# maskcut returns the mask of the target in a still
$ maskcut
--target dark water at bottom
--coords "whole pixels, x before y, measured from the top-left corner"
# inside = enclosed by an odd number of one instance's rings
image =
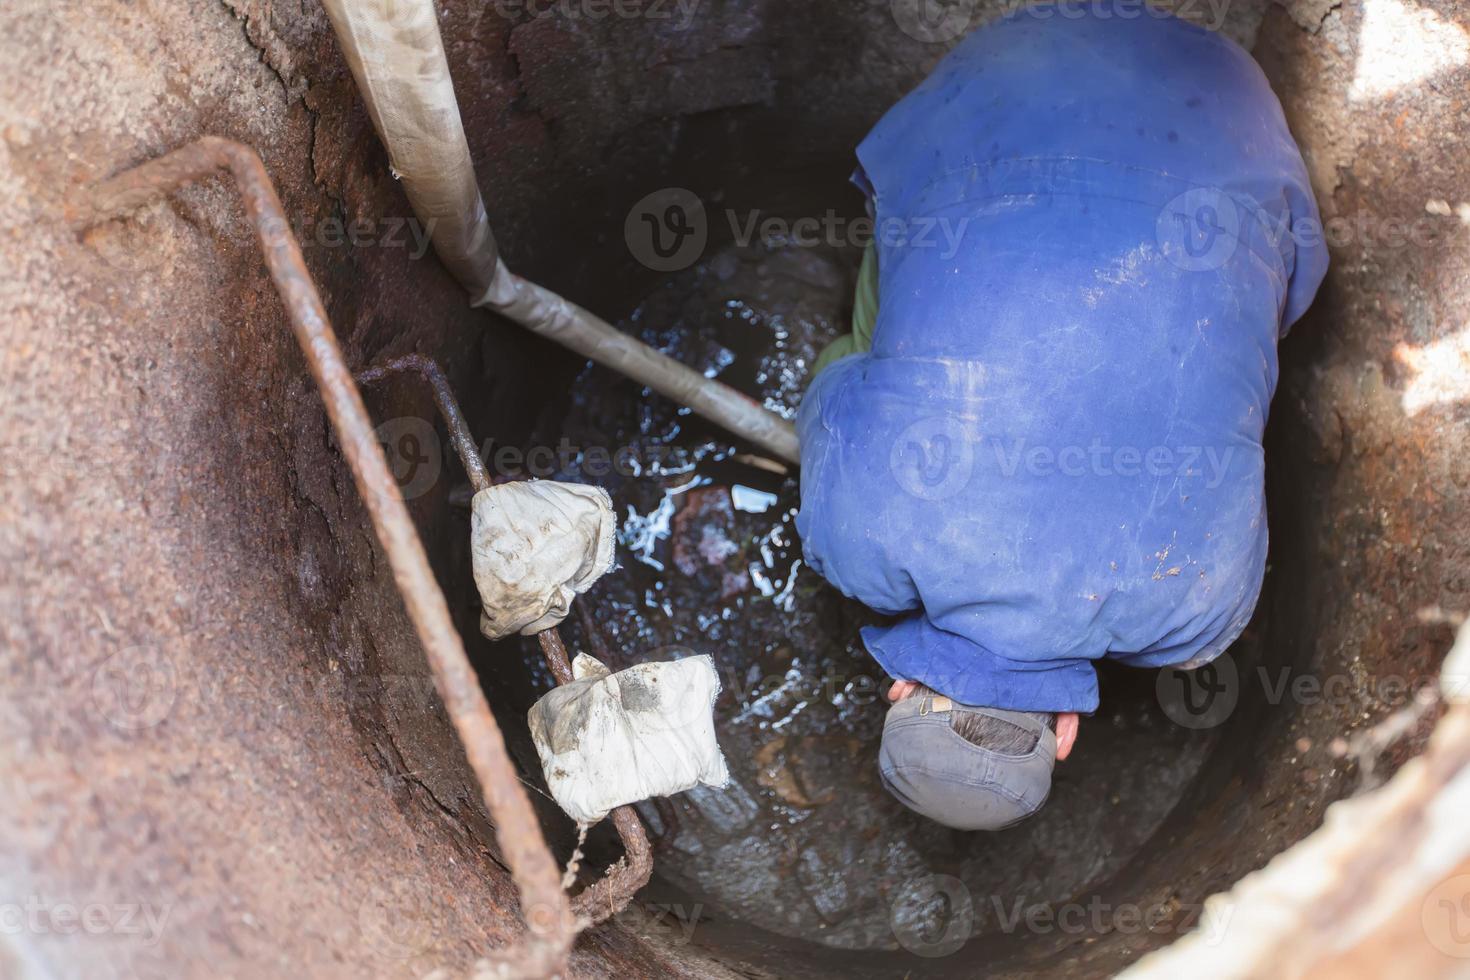
[[[640,807],[656,841],[656,874],[709,907],[783,935],[850,949],[897,948],[897,934],[937,929],[949,911],[924,883],[933,875],[953,876],[968,890],[977,932],[998,928],[1018,907],[1075,899],[1119,870],[1155,831],[1203,760],[1211,739],[1170,724],[1155,702],[1152,672],[1104,671],[1102,711],[1084,721],[1073,758],[1058,766],[1050,803],[1038,817],[999,834],[961,834],[920,819],[885,794],[876,775],[886,678],[863,650],[857,629],[878,617],[830,588],[803,565],[794,527],[798,481],[748,464],[720,432],[605,370],[590,367],[578,381],[572,408],[551,443],[564,438],[580,450],[576,467],[560,476],[607,486],[621,515],[619,564],[587,597],[566,630],[569,641],[618,665],[669,656],[668,646],[713,655],[724,686],[717,705],[717,731],[734,779],[726,790],[701,789]],[[791,418],[817,352],[846,327],[856,255],[796,246],[733,246],[670,278],[647,298],[621,327]]]

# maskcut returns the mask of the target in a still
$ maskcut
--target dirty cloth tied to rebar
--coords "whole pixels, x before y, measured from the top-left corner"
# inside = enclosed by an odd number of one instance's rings
[[[530,635],[555,626],[565,618],[576,595],[584,592],[613,565],[616,522],[609,495],[599,487],[548,481],[524,481],[489,487],[475,494],[471,504],[471,547],[473,574],[482,602],[481,631],[489,639],[499,639],[517,632]]]
[[[721,788],[729,782],[728,768],[715,738],[713,707],[721,686],[711,657],[689,655],[670,662],[640,664],[615,673],[587,654],[579,654],[572,663],[574,679],[543,696],[529,712],[530,729],[552,797],[578,824],[594,824],[616,807],[658,796],[669,796],[703,784]]]

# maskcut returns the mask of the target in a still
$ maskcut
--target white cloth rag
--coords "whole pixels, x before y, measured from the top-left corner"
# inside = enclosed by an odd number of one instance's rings
[[[574,597],[590,588],[613,564],[616,521],[609,493],[598,487],[548,481],[521,481],[489,487],[476,493],[471,503],[471,545],[473,574],[482,602],[481,631],[487,638],[498,639],[516,632],[530,635],[559,624],[567,615]]]
[[[675,661],[640,664],[612,674],[596,659],[580,653],[573,663],[574,680],[545,694],[529,711],[530,729],[552,797],[580,825],[594,824],[615,807],[657,796],[668,796],[703,784],[720,788],[728,784],[729,772],[715,737],[713,707],[721,686],[711,656],[690,656]]]

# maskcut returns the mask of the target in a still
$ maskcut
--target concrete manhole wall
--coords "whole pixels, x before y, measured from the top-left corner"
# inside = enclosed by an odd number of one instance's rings
[[[65,223],[68,193],[205,133],[256,145],[278,184],[352,365],[417,349],[445,363],[480,438],[514,446],[560,425],[580,361],[467,307],[412,220],[316,2],[174,0],[110,5],[22,0],[0,15],[0,218],[6,273],[0,280],[0,638],[0,975],[463,975],[480,955],[515,936],[515,897],[474,784],[232,190],[216,180],[80,236]],[[1406,705],[1415,686],[1434,676],[1470,599],[1466,437],[1470,395],[1470,163],[1470,8],[1463,3],[1358,2],[1184,7],[1249,43],[1277,89],[1313,176],[1335,264],[1316,306],[1288,339],[1268,442],[1273,566],[1257,617],[1236,656],[1240,696],[1200,777],[1137,859],[1090,895],[1044,898],[1171,911],[1170,924],[1316,828],[1328,803],[1384,777],[1424,746],[1428,716],[1365,766],[1341,744]],[[855,142],[945,51],[955,34],[915,25],[908,4],[711,2],[633,7],[456,3],[441,4],[443,31],[480,178],[503,247],[516,269],[609,316],[625,313],[660,280],[625,248],[622,223],[632,203],[663,186],[687,187],[719,213],[851,214],[859,204],[844,184]],[[814,947],[765,950],[713,922],[691,942],[654,906],[582,936],[571,963],[577,975],[705,975],[742,962],[773,974],[855,971],[864,964]],[[997,972],[1110,972],[1175,937],[1112,927],[1075,932],[1022,927],[985,966]],[[517,655],[479,642],[448,471],[405,473],[415,519],[489,685]],[[433,458],[442,435],[426,392],[405,384],[369,398],[374,416]],[[964,950],[944,958],[875,961],[881,974],[975,971]],[[497,703],[512,740],[524,722]]]

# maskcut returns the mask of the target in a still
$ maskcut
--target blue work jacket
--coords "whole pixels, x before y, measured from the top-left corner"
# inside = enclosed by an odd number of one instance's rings
[[[1094,661],[1107,656],[1137,666],[1200,664],[1222,652],[1246,626],[1260,591],[1267,551],[1262,435],[1278,373],[1277,341],[1309,305],[1328,265],[1318,214],[1302,159],[1266,78],[1248,54],[1226,38],[1141,7],[1131,19],[1086,5],[1032,9],[976,31],[880,121],[859,146],[857,181],[870,197],[878,240],[879,309],[871,350],[842,358],[816,377],[801,406],[802,500],[797,522],[809,564],[843,592],[898,620],[863,632],[866,647],[891,676],[918,680],[963,703],[1015,709],[1092,711],[1098,700]]]

